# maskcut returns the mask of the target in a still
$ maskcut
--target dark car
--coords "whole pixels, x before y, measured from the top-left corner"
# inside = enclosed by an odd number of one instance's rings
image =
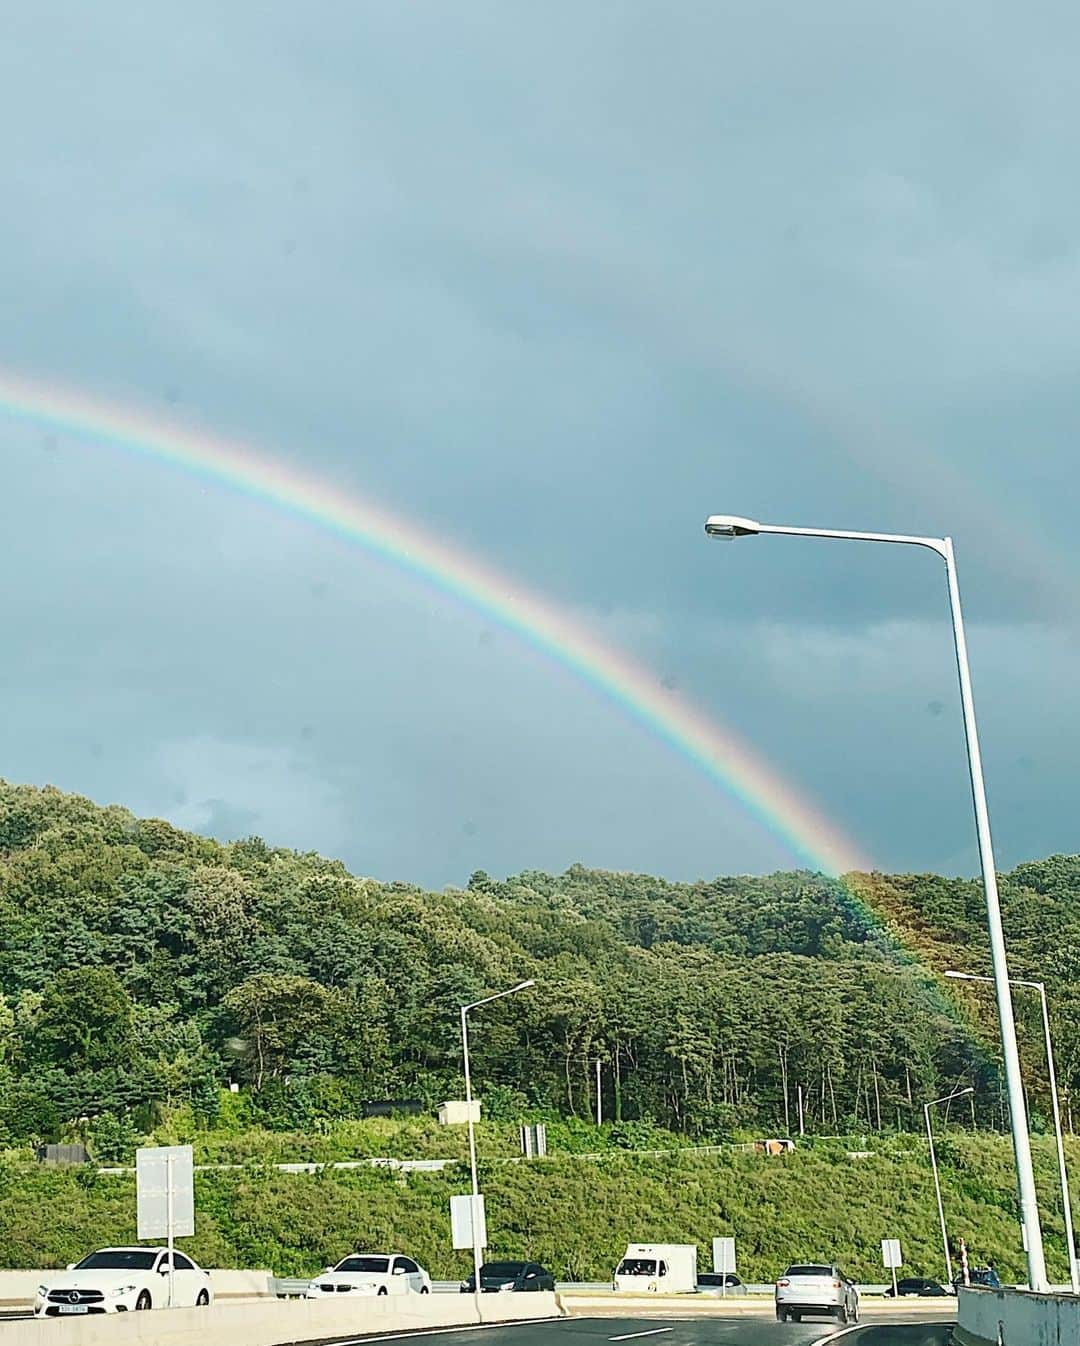
[[[720,1294],[726,1291],[738,1291],[744,1289],[744,1284],[735,1273],[700,1272],[697,1277],[697,1293]]]
[[[522,1291],[555,1291],[555,1280],[553,1275],[535,1262],[516,1261],[486,1263],[480,1270],[480,1288],[482,1293]],[[475,1293],[474,1275],[470,1274],[460,1285],[461,1293]]]
[[[968,1287],[997,1289],[1003,1286],[995,1270],[991,1265],[983,1268],[969,1268]],[[959,1289],[966,1286],[962,1272],[954,1278],[954,1288]]]
[[[884,1292],[887,1297],[899,1296],[940,1297],[949,1295],[949,1291],[939,1283],[931,1279],[914,1277],[899,1280],[895,1291],[890,1287]]]

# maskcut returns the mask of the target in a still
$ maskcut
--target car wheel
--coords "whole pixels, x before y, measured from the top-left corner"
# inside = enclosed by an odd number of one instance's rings
[[[388,1293],[386,1286],[383,1286],[378,1288],[377,1295],[380,1296],[386,1296]]]
[[[204,1289],[199,1292],[196,1303],[196,1307],[209,1307],[209,1293]]]
[[[853,1307],[852,1314],[852,1322],[856,1324],[859,1322],[860,1315],[858,1299],[856,1300]]]
[[[847,1325],[849,1321],[849,1316],[846,1302],[836,1310],[836,1320],[842,1325]]]
[[[137,1311],[148,1310],[152,1309],[152,1301],[149,1291],[143,1290],[139,1295],[135,1307]]]
[[[426,1285],[421,1287],[420,1292],[421,1295],[425,1295],[429,1293],[429,1289]]]
[[[787,1316],[786,1311],[780,1308],[776,1308],[776,1320],[781,1323],[787,1322]]]

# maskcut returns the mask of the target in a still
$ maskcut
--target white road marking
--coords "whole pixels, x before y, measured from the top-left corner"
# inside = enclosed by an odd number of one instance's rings
[[[566,1321],[559,1318],[541,1318],[529,1320],[517,1320],[431,1329],[417,1329],[410,1332],[391,1335],[375,1334],[365,1337],[335,1340],[332,1346],[364,1346],[368,1343],[388,1342],[492,1329]]]
[[[861,1324],[856,1324],[836,1331],[824,1337],[816,1339],[810,1346],[825,1346],[853,1333],[867,1328],[868,1324],[865,1323]]]
[[[670,1327],[663,1327],[663,1328],[641,1331],[609,1338],[608,1340],[612,1342],[620,1342],[632,1339],[672,1332],[674,1329]]]

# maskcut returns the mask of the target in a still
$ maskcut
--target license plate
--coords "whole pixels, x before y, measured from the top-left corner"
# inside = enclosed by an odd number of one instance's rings
[[[61,1304],[59,1307],[59,1312],[61,1315],[66,1314],[88,1314],[88,1307],[84,1305],[67,1305]]]

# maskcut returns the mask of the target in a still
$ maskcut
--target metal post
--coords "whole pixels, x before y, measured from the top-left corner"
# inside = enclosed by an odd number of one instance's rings
[[[1045,1039],[1045,1047],[1050,1081],[1053,1115],[1063,1203],[1066,1249],[1069,1261],[1070,1281],[1073,1294],[1080,1294],[1080,1265],[1077,1261],[1066,1160],[1063,1142],[1062,1125],[1052,1045],[1045,985],[1039,981],[1036,985],[1040,995]]]
[[[924,1104],[924,1114],[934,1183],[947,1273],[946,1282],[947,1286],[952,1284],[953,1274],[939,1177],[933,1140],[933,1136],[930,1115],[930,1104]]]
[[[895,1265],[891,1266],[893,1295],[894,1301],[898,1296],[897,1274]]]
[[[597,1057],[596,1064],[596,1123],[598,1127],[602,1125],[601,1075],[601,1060]]]
[[[175,1305],[174,1284],[174,1189],[173,1170],[174,1160],[171,1154],[167,1157],[166,1165],[167,1169],[167,1240],[168,1272],[168,1305],[171,1309]]]
[[[1048,1285],[1031,1156],[1027,1112],[1025,1104],[995,867],[956,566],[951,538],[944,538],[943,544],[971,785],[987,913],[988,928],[1018,1182],[1021,1223],[1026,1231],[1029,1284],[1032,1291],[1046,1291]]]
[[[797,1100],[798,1114],[799,1134],[801,1138],[804,1134],[803,1088],[801,1084],[797,1084]]]
[[[479,1244],[479,1192],[477,1162],[467,1030],[467,1006],[462,1006],[461,1011],[461,1027],[467,1114],[467,1123],[470,1158],[472,1196],[471,1207],[471,1231],[473,1250],[474,1276],[474,1291],[478,1299],[481,1292],[481,1256]]]

